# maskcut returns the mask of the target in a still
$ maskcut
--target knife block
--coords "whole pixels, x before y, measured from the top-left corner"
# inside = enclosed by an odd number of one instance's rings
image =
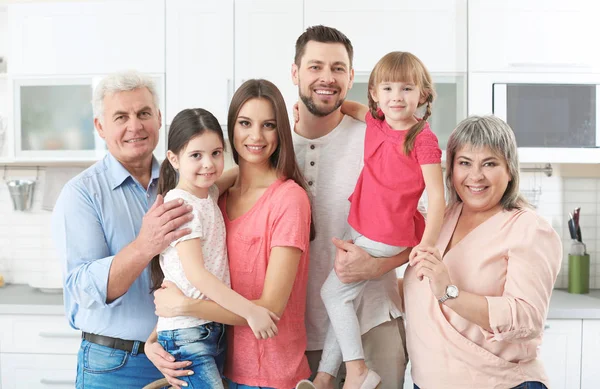
[[[589,254],[579,255],[568,254],[568,292],[575,294],[585,294],[589,293],[590,260]]]

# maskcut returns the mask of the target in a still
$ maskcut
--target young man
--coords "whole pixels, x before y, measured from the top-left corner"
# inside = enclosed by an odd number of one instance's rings
[[[366,125],[343,114],[340,107],[353,83],[354,71],[352,67],[353,49],[350,40],[338,30],[324,26],[315,26],[308,29],[297,39],[295,61],[292,68],[292,77],[299,90],[299,119],[293,135],[296,157],[310,188],[317,238],[311,242],[306,321],[308,344],[307,356],[313,372],[320,371],[328,374],[319,376],[316,386],[333,388],[335,375],[340,379],[337,366],[319,365],[329,319],[320,295],[321,287],[334,266],[342,282],[368,280],[358,310],[366,363],[382,377],[382,388],[402,388],[406,361],[404,342],[404,329],[400,310],[401,302],[393,269],[407,262],[409,250],[390,258],[371,258],[365,251],[350,243],[335,239],[335,247],[331,238],[342,238],[346,229],[349,207],[348,198],[353,192],[363,164],[363,154]]]
[[[106,142],[109,153],[104,158],[68,182],[58,198],[52,217],[52,226],[55,243],[64,262],[63,271],[65,309],[71,326],[82,331],[82,341],[78,357],[76,389],[119,388],[138,389],[162,376],[145,355],[144,342],[152,331],[156,322],[148,265],[151,259],[165,249],[170,242],[189,233],[189,229],[175,230],[191,219],[190,208],[175,201],[163,204],[162,198],[156,199],[159,166],[152,154],[158,142],[161,119],[155,87],[151,79],[141,73],[129,72],[111,75],[102,80],[95,90],[93,103],[95,128]]]

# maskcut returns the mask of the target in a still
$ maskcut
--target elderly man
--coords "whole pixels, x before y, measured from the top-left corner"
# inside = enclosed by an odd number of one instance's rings
[[[64,296],[66,313],[71,326],[82,331],[82,339],[78,357],[76,388],[125,388],[138,389],[163,376],[144,354],[144,342],[155,327],[156,319],[150,287],[149,262],[174,240],[189,233],[187,229],[176,230],[191,219],[190,209],[179,201],[164,203],[162,197],[157,195],[159,164],[152,154],[158,142],[161,119],[156,90],[151,78],[136,72],[127,72],[108,76],[95,88],[93,100],[94,124],[99,135],[106,141],[108,152],[105,157],[68,182],[63,189],[56,204],[52,218],[53,236],[63,262]]]

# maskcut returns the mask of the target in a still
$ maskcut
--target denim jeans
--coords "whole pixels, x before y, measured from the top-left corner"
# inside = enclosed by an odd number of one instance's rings
[[[228,389],[273,389],[275,388],[263,387],[251,386],[240,384],[238,384],[228,379],[226,379]]]
[[[193,364],[186,368],[194,371],[194,375],[178,378],[188,383],[187,389],[207,388],[205,389],[223,388],[222,375],[225,359],[226,345],[225,328],[223,324],[211,322],[200,326],[182,329],[162,331],[158,332],[158,341],[165,350],[174,356],[177,361],[189,361]]]
[[[528,381],[521,384],[511,389],[548,389],[545,385],[539,382]],[[415,389],[420,389],[415,383],[414,388]]]
[[[137,347],[132,353],[92,343],[82,339],[78,355],[76,389],[112,389],[116,388],[131,389],[139,389],[148,384],[163,377],[162,375],[144,354],[137,353]]]

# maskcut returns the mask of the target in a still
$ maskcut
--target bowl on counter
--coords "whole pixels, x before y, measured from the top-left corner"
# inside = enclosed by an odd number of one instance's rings
[[[38,290],[43,293],[54,294],[59,294],[63,292],[62,279],[60,273],[48,272],[36,272],[31,275],[28,284],[29,286]]]

